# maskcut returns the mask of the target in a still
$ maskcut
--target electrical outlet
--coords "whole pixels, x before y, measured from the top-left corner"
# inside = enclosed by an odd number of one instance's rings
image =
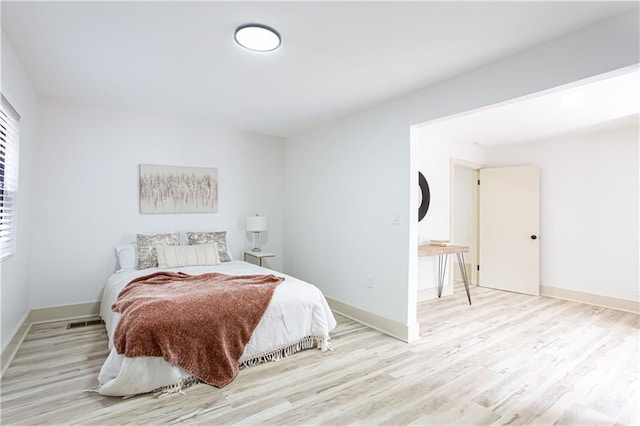
[[[373,281],[372,277],[369,277],[367,281],[367,287],[369,288],[373,288]]]
[[[399,213],[394,213],[392,217],[392,224],[394,225],[398,225],[399,223]]]

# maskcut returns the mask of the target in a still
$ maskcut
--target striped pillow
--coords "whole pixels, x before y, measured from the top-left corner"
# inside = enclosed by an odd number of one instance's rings
[[[200,245],[184,245],[178,246],[160,245],[155,247],[157,253],[158,265],[159,268],[173,268],[185,266],[195,266],[216,265],[221,263],[218,253],[218,249],[216,244],[204,244]]]
[[[232,260],[226,239],[226,231],[219,231],[215,232],[187,232],[188,241],[190,245],[216,243],[218,250],[218,254],[221,262],[228,262]]]

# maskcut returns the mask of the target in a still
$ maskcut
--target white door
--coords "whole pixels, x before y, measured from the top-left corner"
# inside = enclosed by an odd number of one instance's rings
[[[481,169],[479,175],[479,286],[535,295],[539,295],[539,168],[535,166],[509,167]]]

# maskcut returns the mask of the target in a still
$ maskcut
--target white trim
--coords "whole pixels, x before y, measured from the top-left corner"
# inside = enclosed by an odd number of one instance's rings
[[[540,296],[544,296],[604,307],[639,314],[640,312],[640,301],[634,300],[616,298],[597,294],[578,291],[548,286],[540,286]]]
[[[95,302],[88,302],[70,305],[62,305],[42,308],[32,309],[30,315],[30,320],[32,324],[44,323],[56,321],[60,321],[81,318],[94,317],[99,315],[100,305],[101,302],[97,301]]]
[[[472,170],[475,174],[475,178],[479,179],[478,171],[484,167],[482,164],[452,157],[450,157],[450,212],[449,223],[450,237],[451,241],[455,241],[455,228],[454,224],[455,220],[455,171],[456,167]],[[477,266],[479,262],[479,204],[478,189],[476,185],[472,195],[473,198],[472,203],[476,207],[474,218],[473,216],[474,238],[473,247],[471,247],[473,254],[473,259],[466,259],[471,261],[470,273],[468,277],[470,283],[479,283],[479,275]],[[454,279],[453,274],[450,274],[450,281],[448,284],[452,283]]]
[[[337,313],[389,335],[404,342],[411,342],[419,338],[419,325],[417,322],[412,326],[404,325],[389,319],[377,315],[340,301],[326,297],[327,302],[332,310]]]
[[[6,370],[11,363],[21,345],[28,333],[31,327],[30,312],[27,312],[22,321],[16,330],[12,338],[7,345],[2,351],[0,355],[0,378],[3,376]]]
[[[420,302],[437,299],[438,298],[437,291],[437,287],[429,287],[431,288],[426,288],[418,290],[417,300]],[[445,285],[443,288],[441,297],[453,295],[453,286],[449,285]]]
[[[2,377],[12,361],[33,324],[44,323],[84,318],[95,317],[99,316],[100,301],[95,302],[89,302],[71,305],[64,305],[34,309],[27,313],[11,339],[0,355],[0,378]]]

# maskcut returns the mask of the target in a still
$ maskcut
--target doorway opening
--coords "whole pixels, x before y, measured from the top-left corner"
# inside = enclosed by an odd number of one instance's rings
[[[465,262],[464,266],[470,285],[478,285],[478,241],[478,171],[482,166],[481,164],[458,159],[452,157],[450,165],[451,170],[450,187],[450,220],[451,240],[452,244],[469,247],[469,252],[464,258]],[[462,281],[461,269],[457,259],[451,269],[453,272],[452,281]]]
[[[637,67],[620,70],[474,110],[413,125],[411,129],[411,176],[416,193],[418,185],[417,172],[421,172],[428,182],[431,196],[429,209],[424,220],[410,227],[410,243],[419,246],[435,240],[442,240],[476,249],[474,253],[465,254],[465,264],[471,284],[528,294],[549,293],[553,286],[541,287],[540,279],[544,275],[571,288],[577,296],[588,287],[583,282],[595,282],[596,273],[585,274],[578,268],[573,268],[570,276],[565,272],[568,268],[553,256],[556,247],[573,247],[575,238],[583,238],[573,230],[584,221],[564,207],[562,192],[576,188],[574,181],[585,172],[582,163],[574,161],[576,152],[586,159],[584,164],[598,164],[599,152],[607,152],[605,148],[585,150],[576,141],[586,140],[596,146],[602,139],[595,136],[631,126],[629,119],[637,127],[637,109],[625,101],[629,96],[629,87],[637,87]],[[455,184],[455,180],[471,180],[474,172],[480,175],[481,186],[476,189],[476,204],[492,199],[485,184],[488,170],[524,168],[538,166],[544,179],[536,184],[542,199],[537,207],[524,207],[525,203],[516,200],[512,194],[506,196],[512,204],[531,212],[539,212],[542,227],[520,232],[519,244],[533,247],[538,256],[524,255],[524,259],[538,258],[540,262],[533,272],[527,272],[523,265],[510,257],[517,252],[515,243],[503,241],[496,243],[498,258],[490,255],[491,250],[480,246],[481,235],[517,234],[511,231],[497,232],[496,229],[507,229],[506,209],[501,209],[498,203],[487,202],[498,210],[498,224],[481,218],[480,213],[471,216],[477,230],[471,232],[476,240],[464,238],[456,217],[464,207]],[[439,296],[432,291],[438,283],[437,259],[419,258],[410,260],[410,271],[416,278],[410,289],[409,305],[422,301],[422,294],[436,300]],[[503,281],[520,283],[524,281],[506,273],[505,265],[531,278],[537,292],[506,288],[497,284],[499,280],[491,277],[491,265],[495,265]],[[585,92],[590,101],[580,106],[565,105],[564,96],[578,91]],[[448,296],[447,289],[460,276],[458,265],[450,262],[448,271],[455,271],[445,278],[445,290],[441,296]],[[576,165],[569,174],[560,160]],[[614,219],[598,228],[605,235]],[[583,276],[580,283],[574,284],[574,276]],[[626,143],[626,134],[614,135]],[[412,197],[412,208],[418,213],[418,204],[413,207],[416,197]],[[489,224],[489,229],[481,232],[482,223]],[[600,218],[594,215],[592,222],[600,224]],[[509,177],[508,182],[520,182],[517,178]],[[501,189],[499,195],[504,196],[509,192]],[[593,181],[598,187],[604,179]],[[466,161],[477,163],[470,168]],[[551,157],[545,153],[549,150],[555,154]],[[592,256],[586,250],[582,257]],[[589,211],[587,202],[582,211]],[[622,99],[612,104],[610,99]],[[518,212],[517,217],[521,219],[525,216]],[[548,250],[540,250],[542,243]],[[593,229],[588,223],[584,229]],[[466,175],[466,179],[456,175]]]

